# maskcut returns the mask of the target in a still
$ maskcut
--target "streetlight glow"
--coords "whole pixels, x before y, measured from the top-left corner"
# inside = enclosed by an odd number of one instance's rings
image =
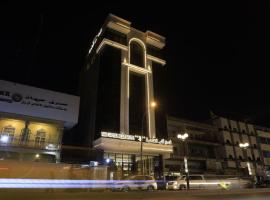
[[[153,103],[152,101],[150,105],[153,109],[154,108],[157,106],[157,103],[153,101]]]
[[[241,148],[248,148],[249,147],[249,143],[245,142],[247,143],[240,143],[239,146]]]
[[[0,141],[3,143],[8,143],[9,139],[9,136],[5,135],[3,137],[2,135]]]
[[[185,141],[189,136],[188,133],[183,133],[185,134],[179,134],[178,133],[177,138],[183,140],[181,141]]]

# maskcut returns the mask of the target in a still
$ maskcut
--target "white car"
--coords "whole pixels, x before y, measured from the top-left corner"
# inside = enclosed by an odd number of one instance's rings
[[[150,191],[157,190],[157,183],[154,178],[153,176],[143,175],[133,175],[135,176],[130,176],[126,178],[123,180],[116,180],[113,186],[112,190],[115,191],[122,191],[139,190],[148,190]]]
[[[251,181],[238,178],[223,178],[221,179],[217,177],[213,178],[213,177],[208,179],[203,176],[205,175],[189,175],[189,183],[190,189],[225,189],[242,188],[246,188],[250,187],[250,182]],[[186,176],[182,176],[177,179],[173,181],[169,181],[166,186],[166,189],[171,190],[187,189],[187,185]]]

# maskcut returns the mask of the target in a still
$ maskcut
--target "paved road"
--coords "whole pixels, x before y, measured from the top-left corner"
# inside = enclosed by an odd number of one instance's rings
[[[166,191],[144,192],[102,192],[104,191],[96,192],[88,192],[74,191],[70,190],[61,192],[57,191],[43,190],[45,191],[29,190],[6,190],[2,189],[0,192],[0,199],[7,200],[87,200],[128,200],[180,200],[270,200],[270,189],[243,190],[235,191],[193,191],[189,192],[181,191]]]

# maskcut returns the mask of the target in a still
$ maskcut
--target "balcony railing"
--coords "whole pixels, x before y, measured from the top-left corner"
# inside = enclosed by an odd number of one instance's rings
[[[27,148],[31,148],[45,150],[53,150],[55,151],[60,149],[60,145],[56,143],[46,142],[40,142],[38,143],[37,141],[33,140],[22,141],[20,138],[14,138],[11,140],[5,141],[1,141],[0,139],[0,147],[16,147]]]

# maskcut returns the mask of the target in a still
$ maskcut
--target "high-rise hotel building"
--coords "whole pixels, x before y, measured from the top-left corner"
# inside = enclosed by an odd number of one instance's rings
[[[161,84],[157,77],[164,69],[165,61],[162,56],[162,50],[165,45],[165,39],[164,37],[150,31],[143,32],[132,27],[130,22],[111,14],[110,14],[94,39],[90,48],[85,67],[81,70],[80,92],[81,100],[78,142],[103,152],[102,160],[109,159],[114,162],[117,167],[117,171],[123,175],[127,175],[133,173],[144,172],[148,174],[154,174],[162,170],[163,164],[162,160],[168,157],[172,151],[171,141],[165,140],[163,135],[166,135],[166,126],[162,126],[162,122],[157,122],[158,117],[151,105],[158,97],[159,93],[158,87]],[[140,157],[141,149],[141,138],[143,139],[142,148],[143,155],[142,162]]]

